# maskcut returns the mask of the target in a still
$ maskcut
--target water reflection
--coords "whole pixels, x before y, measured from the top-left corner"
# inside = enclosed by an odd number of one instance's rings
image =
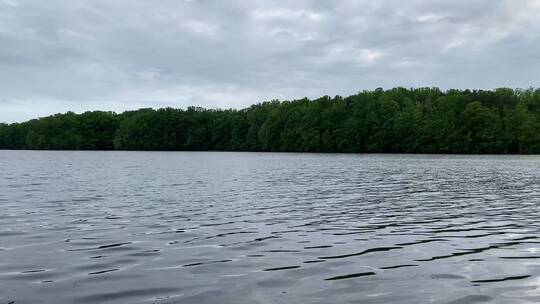
[[[420,303],[539,302],[539,251],[540,157],[494,156],[352,155],[241,153],[43,152],[0,151],[0,205],[3,211],[0,215],[0,302],[129,303],[335,303]]]

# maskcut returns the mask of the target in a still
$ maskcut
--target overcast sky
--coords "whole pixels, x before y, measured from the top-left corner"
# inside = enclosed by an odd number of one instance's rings
[[[540,0],[495,0],[327,1],[240,1],[74,0],[0,0],[0,121],[11,122],[67,111],[104,110],[120,111],[145,107],[185,107],[192,105],[216,108],[242,108],[266,100],[352,94],[365,89],[403,87],[480,88],[540,86]]]

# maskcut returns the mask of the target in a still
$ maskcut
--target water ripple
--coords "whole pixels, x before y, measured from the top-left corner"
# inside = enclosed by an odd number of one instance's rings
[[[0,151],[0,287],[0,303],[316,303],[405,303],[469,303],[494,302],[508,303],[537,302],[540,297],[540,211],[540,157],[499,156],[296,154],[278,153],[194,153]]]

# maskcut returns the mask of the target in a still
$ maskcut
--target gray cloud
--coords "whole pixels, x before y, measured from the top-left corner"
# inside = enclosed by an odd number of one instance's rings
[[[143,107],[200,105],[205,107],[240,108],[265,100],[352,94],[360,90],[396,86],[438,86],[442,88],[536,87],[540,79],[540,56],[540,0],[487,0],[433,1],[421,0],[395,1],[225,1],[211,0],[173,1],[82,0],[62,1],[0,0],[0,121],[17,121],[57,112],[101,109],[118,111]]]

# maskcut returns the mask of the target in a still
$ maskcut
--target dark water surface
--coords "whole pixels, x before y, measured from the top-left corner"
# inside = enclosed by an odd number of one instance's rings
[[[496,156],[351,155],[306,154],[165,152],[68,152],[0,151],[0,303],[369,303],[540,303],[540,157]]]

